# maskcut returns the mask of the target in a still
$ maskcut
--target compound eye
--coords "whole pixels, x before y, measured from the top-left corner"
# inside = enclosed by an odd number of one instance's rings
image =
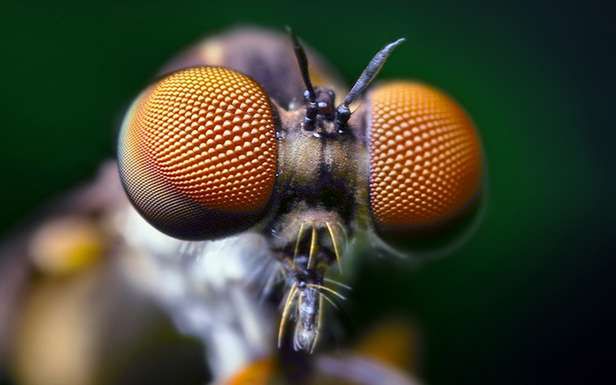
[[[459,221],[478,204],[482,183],[482,153],[479,137],[471,120],[457,103],[440,91],[426,85],[409,82],[393,82],[376,88],[369,96],[370,110],[369,152],[370,158],[370,203],[371,215],[376,229],[382,236],[399,235],[408,238],[430,236]]]
[[[246,75],[221,67],[199,67],[179,71],[164,78],[146,90],[134,103],[124,121],[119,139],[118,157],[121,178],[130,200],[145,219],[162,232],[180,239],[212,239],[241,231],[254,224],[263,217],[273,192],[276,177],[277,159],[277,146],[274,113],[269,98],[260,85]]]

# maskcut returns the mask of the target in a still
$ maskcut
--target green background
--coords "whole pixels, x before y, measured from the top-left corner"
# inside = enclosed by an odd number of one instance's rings
[[[555,5],[527,0],[498,5],[479,1],[402,2],[383,0],[372,3],[321,1],[267,3],[259,1],[155,1],[92,3],[63,1],[36,1],[2,6],[1,24],[0,165],[2,174],[0,232],[5,235],[52,198],[92,176],[102,160],[114,155],[114,132],[128,102],[145,86],[162,63],[198,38],[244,22],[280,29],[287,24],[335,65],[349,83],[357,76],[376,49],[400,35],[408,39],[385,66],[380,78],[416,78],[440,87],[460,101],[475,120],[483,138],[489,172],[489,198],[483,223],[472,238],[450,256],[413,270],[389,259],[367,259],[358,279],[346,323],[356,330],[388,313],[405,313],[416,319],[424,332],[424,377],[427,384],[563,383],[588,380],[614,356],[604,338],[613,320],[611,290],[613,205],[610,199],[614,190],[611,147],[614,139],[613,100],[613,43],[608,11],[591,2]]]

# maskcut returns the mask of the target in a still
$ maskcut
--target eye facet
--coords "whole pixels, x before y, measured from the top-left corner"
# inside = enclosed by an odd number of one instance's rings
[[[274,113],[269,98],[260,85],[246,75],[221,67],[199,67],[180,71],[168,76],[146,90],[134,103],[124,121],[120,135],[118,154],[121,178],[130,200],[139,212],[154,226],[168,235],[184,239],[210,239],[243,230],[261,219],[269,203],[275,185],[277,162],[277,147]]]
[[[477,200],[481,190],[482,176],[482,157],[480,141],[472,121],[457,103],[441,92],[426,85],[409,82],[393,82],[378,87],[369,95],[370,105],[370,131],[369,135],[370,167],[370,210],[376,229],[381,233],[391,232],[409,234],[437,228],[450,222],[462,214]]]

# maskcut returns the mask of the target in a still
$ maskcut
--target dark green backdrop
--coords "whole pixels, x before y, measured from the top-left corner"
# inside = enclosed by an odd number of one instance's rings
[[[353,297],[358,299],[350,315],[356,329],[390,310],[412,314],[425,330],[425,377],[428,384],[559,383],[578,380],[584,383],[607,363],[607,345],[603,341],[612,318],[610,288],[612,209],[610,193],[614,192],[611,170],[614,121],[610,115],[613,97],[613,43],[608,11],[593,3],[551,5],[528,0],[502,5],[479,1],[401,2],[382,0],[371,3],[320,1],[267,3],[260,1],[155,1],[92,3],[65,0],[50,2],[38,1],[2,6],[1,21],[0,166],[2,172],[0,226],[3,235],[45,202],[93,174],[101,160],[114,154],[114,130],[128,101],[146,84],[162,62],[200,37],[240,22],[282,28],[286,23],[339,68],[348,82],[354,79],[374,52],[386,42],[403,35],[409,39],[384,68],[381,78],[417,78],[445,89],[465,106],[477,123],[484,140],[490,177],[490,197],[483,224],[470,241],[448,258],[427,265],[416,271],[398,266],[386,259],[365,263]]]

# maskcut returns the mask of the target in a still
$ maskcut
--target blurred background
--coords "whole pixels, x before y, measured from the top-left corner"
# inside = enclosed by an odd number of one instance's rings
[[[355,332],[388,313],[405,314],[414,319],[423,333],[422,377],[427,384],[586,383],[599,378],[599,370],[614,364],[614,345],[607,342],[616,321],[613,308],[614,160],[612,149],[616,136],[612,110],[614,83],[614,34],[610,12],[593,1],[571,4],[523,0],[497,4],[478,1],[409,2],[382,0],[373,3],[320,1],[295,2],[229,1],[124,1],[96,2],[38,0],[6,5],[0,15],[1,48],[0,147],[1,186],[0,237],[6,239],[25,222],[36,219],[37,210],[70,188],[92,177],[103,160],[114,156],[115,131],[127,105],[169,58],[201,37],[245,22],[281,30],[287,24],[337,68],[348,83],[354,80],[377,49],[400,35],[408,39],[385,66],[380,78],[412,78],[436,85],[458,99],[476,121],[484,142],[490,181],[487,211],[479,229],[467,243],[449,256],[413,270],[389,260],[365,258],[354,286],[353,299],[344,324]]]

